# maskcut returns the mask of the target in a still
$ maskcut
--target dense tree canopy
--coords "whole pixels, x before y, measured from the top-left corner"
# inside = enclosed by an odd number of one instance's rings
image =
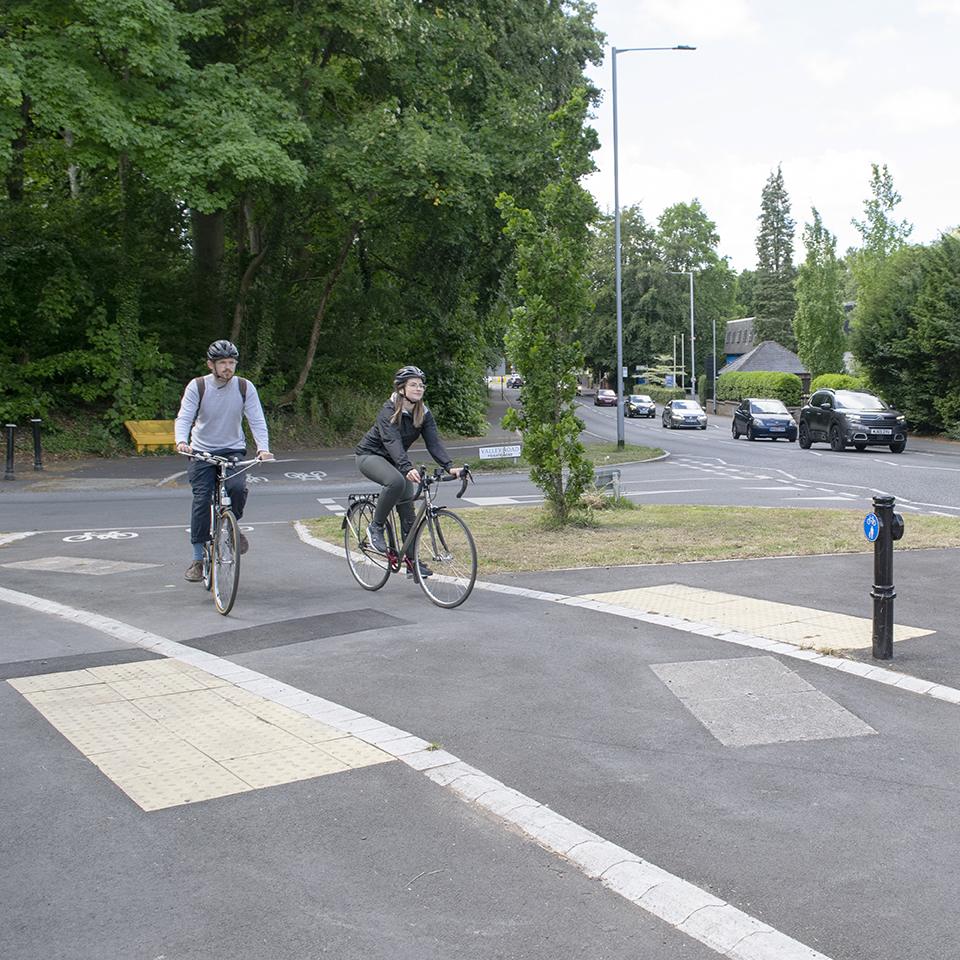
[[[719,239],[714,221],[710,220],[697,199],[688,204],[679,202],[663,211],[656,228],[646,222],[637,206],[621,211],[621,301],[624,362],[632,382],[637,366],[650,366],[660,356],[673,354],[674,339],[684,338],[689,358],[690,311],[688,278],[669,273],[693,271],[697,377],[701,380],[707,354],[712,353],[714,327],[720,354],[727,320],[737,316],[737,280],[717,251]],[[615,241],[612,216],[600,219],[595,235],[590,269],[596,307],[584,327],[581,337],[587,364],[599,375],[616,373]]]
[[[327,415],[331,397],[346,390],[385,391],[397,365],[416,361],[430,376],[431,404],[447,427],[481,429],[481,376],[491,340],[502,327],[502,290],[513,253],[494,202],[502,189],[524,204],[560,176],[547,119],[584,83],[583,70],[602,55],[590,4],[549,0],[491,0],[485,4],[421,5],[411,0],[304,3],[293,0],[225,0],[214,7],[195,0],[34,0],[7,5],[0,17],[4,69],[0,69],[0,163],[8,188],[0,203],[0,368],[4,416],[21,416],[69,403],[107,403],[114,423],[128,416],[171,416],[184,380],[196,370],[206,342],[226,335],[239,342],[245,373],[258,379],[267,403]]]

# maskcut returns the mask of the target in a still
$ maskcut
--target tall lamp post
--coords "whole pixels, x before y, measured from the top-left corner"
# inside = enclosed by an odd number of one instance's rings
[[[618,161],[617,55],[621,53],[644,51],[673,50],[696,50],[693,46],[679,45],[672,47],[618,48],[612,46],[612,85],[615,207],[616,287],[617,364],[617,437],[618,449],[622,449],[625,443],[624,436],[623,366],[622,316],[621,277],[620,220]]]
[[[693,271],[666,271],[667,274],[676,275],[687,275],[689,279],[690,313],[691,362],[691,397],[696,400],[695,354],[695,348],[694,343],[695,339],[694,328],[694,302]],[[714,344],[715,342],[715,326],[714,328]]]

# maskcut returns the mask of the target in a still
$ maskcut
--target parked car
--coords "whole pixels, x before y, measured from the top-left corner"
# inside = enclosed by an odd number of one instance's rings
[[[524,384],[524,379],[519,375],[514,374],[508,377],[505,382],[505,386],[512,388],[521,388]]]
[[[851,444],[860,452],[870,445],[885,445],[894,453],[900,453],[905,449],[908,430],[905,416],[897,412],[878,396],[870,391],[822,389],[815,392],[801,410],[799,426],[799,446],[805,450],[815,442],[828,442],[834,451],[841,451]]]
[[[653,400],[647,395],[631,395],[628,399],[625,405],[625,412],[628,417],[639,417],[654,418],[656,414],[656,406]]]
[[[610,406],[617,406],[617,396],[616,391],[604,389],[598,389],[595,394],[594,405],[599,406],[603,405]]]
[[[747,398],[742,401],[734,412],[732,423],[732,434],[734,441],[744,434],[751,441],[761,437],[767,437],[774,439],[783,438],[791,442],[797,441],[798,432],[797,424],[784,404],[778,399]]]
[[[707,416],[697,401],[693,400],[676,399],[668,402],[664,407],[662,415],[662,427],[671,429],[687,427],[707,430]]]

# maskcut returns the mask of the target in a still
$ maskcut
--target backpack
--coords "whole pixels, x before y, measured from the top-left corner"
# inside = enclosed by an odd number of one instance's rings
[[[199,395],[198,406],[198,411],[204,395],[205,387],[205,377],[201,376],[194,379],[197,386]],[[243,378],[237,377],[241,397],[245,404],[246,397],[247,381]]]
[[[199,416],[199,412],[205,390],[205,377],[201,376],[194,379],[197,386],[199,396],[197,408],[194,418],[193,424],[191,424],[191,430]],[[240,392],[242,400],[245,406],[247,385],[247,381],[243,378],[237,377]]]

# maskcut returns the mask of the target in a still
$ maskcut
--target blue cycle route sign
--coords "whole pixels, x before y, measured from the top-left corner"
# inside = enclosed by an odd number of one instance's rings
[[[879,518],[873,513],[868,513],[864,519],[864,533],[867,540],[871,542],[875,542],[879,536],[880,526]]]

